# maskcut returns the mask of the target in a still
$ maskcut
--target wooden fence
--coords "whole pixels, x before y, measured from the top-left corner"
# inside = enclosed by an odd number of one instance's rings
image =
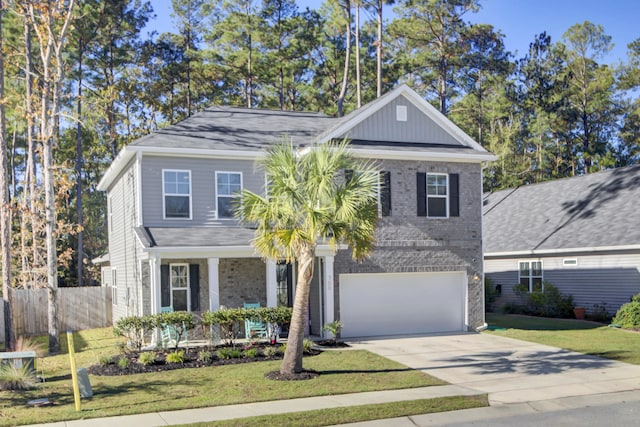
[[[61,333],[70,330],[74,331],[108,326],[112,325],[112,304],[110,287],[82,287],[78,288],[58,288],[58,326]],[[11,298],[14,336],[30,336],[48,334],[48,297],[46,289],[11,289]]]

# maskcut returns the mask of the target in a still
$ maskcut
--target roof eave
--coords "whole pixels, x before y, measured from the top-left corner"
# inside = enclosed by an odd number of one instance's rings
[[[520,250],[508,251],[485,252],[483,257],[488,258],[510,257],[521,256],[544,255],[578,253],[591,253],[602,252],[625,251],[640,250],[640,244],[635,244],[631,245],[601,246],[567,248],[543,249]]]

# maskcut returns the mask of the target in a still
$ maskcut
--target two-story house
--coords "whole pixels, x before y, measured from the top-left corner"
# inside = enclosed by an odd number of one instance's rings
[[[484,323],[482,252],[482,164],[495,158],[408,87],[403,85],[344,117],[335,119],[322,114],[219,107],[212,107],[181,122],[141,138],[123,149],[99,183],[99,189],[107,192],[110,272],[103,276],[113,289],[113,318],[161,312],[162,307],[198,312],[226,307],[240,307],[247,302],[258,302],[263,306],[292,305],[295,288],[295,267],[275,260],[263,261],[250,244],[254,231],[237,224],[229,207],[237,191],[244,188],[263,193],[266,179],[263,172],[255,169],[255,160],[264,155],[265,148],[286,136],[301,146],[349,137],[353,156],[374,159],[380,170],[381,186],[376,246],[372,255],[362,263],[352,261],[347,246],[335,252],[320,244],[310,299],[309,333],[321,335],[323,325],[338,318],[344,323],[343,337],[458,331],[481,327]]]

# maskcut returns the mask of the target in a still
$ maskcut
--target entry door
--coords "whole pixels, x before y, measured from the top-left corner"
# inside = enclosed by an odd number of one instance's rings
[[[284,261],[277,263],[276,268],[277,294],[277,305],[280,306],[292,307],[294,300],[294,294],[293,292],[294,288],[293,265]],[[288,337],[289,328],[289,324],[281,325],[281,337]]]

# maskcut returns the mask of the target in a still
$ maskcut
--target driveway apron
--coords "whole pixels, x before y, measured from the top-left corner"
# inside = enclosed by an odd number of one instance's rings
[[[367,350],[403,364],[453,384],[488,394],[491,405],[511,403],[518,403],[625,391],[640,390],[640,366],[633,365],[569,351],[562,349],[489,334],[473,333],[455,333],[423,336],[355,339],[349,342],[353,347]]]

